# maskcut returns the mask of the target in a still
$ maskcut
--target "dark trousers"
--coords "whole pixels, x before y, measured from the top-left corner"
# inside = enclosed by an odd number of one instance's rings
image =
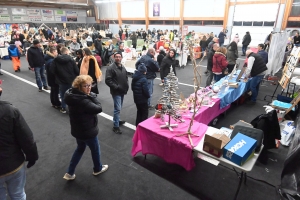
[[[61,103],[58,96],[59,92],[59,85],[55,84],[54,86],[51,86],[50,95],[50,100],[53,106],[61,106]]]
[[[235,64],[229,64],[227,65],[228,71],[228,73],[231,73],[233,71]]]
[[[148,117],[148,105],[147,103],[144,103],[140,104],[136,104],[137,109],[136,122],[136,126],[141,122],[147,119]]]

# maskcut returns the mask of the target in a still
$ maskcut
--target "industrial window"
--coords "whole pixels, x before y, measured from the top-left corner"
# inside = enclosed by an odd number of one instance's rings
[[[162,20],[150,20],[149,23],[149,25],[163,25],[164,23],[164,21]]]
[[[223,25],[223,21],[203,21],[203,25]]]
[[[288,21],[287,26],[288,27],[298,27],[296,28],[300,27],[300,21]]]
[[[253,26],[263,26],[263,21],[253,21]]]
[[[252,23],[254,22],[250,21],[243,21],[243,26],[252,26]]]
[[[179,25],[179,20],[165,20],[164,23],[166,25]]]
[[[300,0],[294,0],[293,2],[291,11],[290,16],[300,16]]]
[[[184,20],[183,24],[184,22],[184,25],[203,25],[202,22],[203,21],[196,21],[188,20]]]
[[[274,23],[276,22],[272,21],[268,21],[270,22],[265,21],[264,24],[264,26],[274,26]]]
[[[241,21],[234,21],[233,25],[236,26],[242,26],[243,24],[243,22]]]

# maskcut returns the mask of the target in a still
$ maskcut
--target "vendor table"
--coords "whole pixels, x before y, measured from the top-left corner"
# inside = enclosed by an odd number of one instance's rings
[[[152,154],[163,158],[166,162],[180,165],[187,170],[191,170],[195,165],[192,153],[192,148],[188,139],[188,137],[184,136],[178,137],[175,135],[185,133],[188,129],[190,121],[191,120],[187,120],[183,123],[179,123],[177,129],[176,127],[172,133],[169,129],[161,129],[160,126],[164,124],[159,117],[158,119],[152,117],[140,123],[137,128],[133,138],[133,145],[131,155],[134,156],[141,151],[144,155],[148,154]],[[198,137],[192,137],[194,145],[198,144],[207,130],[207,125],[200,123],[194,121],[192,132],[200,136]]]
[[[254,153],[254,156],[247,161],[243,166],[236,165],[236,164],[224,158],[223,159],[223,154],[220,158],[216,157],[215,156],[204,151],[203,148],[204,139],[203,138],[195,148],[193,148],[194,152],[198,154],[197,157],[198,157],[211,163],[218,164],[219,164],[219,162],[227,164],[231,166],[240,170],[241,172],[241,174],[239,178],[239,182],[237,190],[234,199],[238,199],[237,198],[240,188],[243,178],[246,184],[246,177],[247,177],[246,173],[251,171],[255,164],[258,158],[262,151],[263,147],[263,145],[258,153]],[[208,127],[206,132],[204,133],[210,135],[211,135],[217,132],[219,129],[214,128],[212,127]],[[209,157],[210,159],[206,158]]]
[[[134,72],[136,69],[135,65],[137,61],[138,60],[126,60],[124,64],[124,66],[128,73],[134,73]]]
[[[9,55],[8,50],[8,48],[0,48],[0,56],[1,58],[5,56],[8,56]]]

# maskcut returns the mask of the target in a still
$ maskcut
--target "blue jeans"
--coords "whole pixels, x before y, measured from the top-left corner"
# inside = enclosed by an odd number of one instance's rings
[[[112,98],[113,96],[114,106],[113,122],[114,127],[119,127],[120,116],[120,112],[122,108],[123,103],[124,95],[113,95]]]
[[[24,163],[20,170],[14,173],[0,178],[0,199],[2,200],[6,200],[6,194],[8,191],[8,196],[9,196],[11,200],[25,200],[26,198],[25,190],[24,189],[26,181],[26,176],[25,165]],[[6,188],[5,186],[6,183]]]
[[[154,79],[147,79],[148,85],[149,90],[150,98],[148,98],[148,106],[151,106],[151,102],[152,98],[153,90]]]
[[[36,82],[40,90],[43,86],[46,87],[48,86],[47,83],[45,75],[45,66],[41,66],[43,67],[36,67],[34,68],[35,74]]]
[[[59,87],[59,91],[61,99],[61,107],[64,109],[66,109],[66,104],[64,100],[64,95],[67,90],[72,87],[70,84],[60,84]]]
[[[252,77],[251,81],[250,79],[250,89],[252,93],[251,97],[251,101],[257,102],[256,101],[256,97],[257,99],[259,89],[259,85],[264,76],[265,75],[261,75],[257,76]]]
[[[246,55],[246,53],[248,45],[242,45],[242,51],[243,55]]]
[[[94,166],[93,168],[94,172],[98,172],[102,170],[102,165],[100,159],[100,153],[101,155],[100,149],[100,145],[97,136],[95,137],[90,139],[84,140],[76,139],[77,143],[77,147],[72,157],[67,173],[71,175],[73,175],[75,171],[75,169],[81,158],[87,146],[90,148],[93,162]]]
[[[224,74],[214,74],[214,78],[215,82],[217,82],[225,76]]]

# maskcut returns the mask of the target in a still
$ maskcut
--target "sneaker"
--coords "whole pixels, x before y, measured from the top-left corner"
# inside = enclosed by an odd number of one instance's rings
[[[15,72],[20,72],[17,70],[15,70]]]
[[[20,68],[20,66],[17,71],[20,72],[21,71]]]
[[[113,127],[113,132],[115,132],[117,134],[122,134],[122,133],[119,127]]]
[[[66,113],[66,109],[65,108],[61,108],[60,111],[61,113],[65,114]]]
[[[39,92],[42,92],[42,88],[39,88]]]
[[[66,180],[74,180],[76,176],[74,173],[72,176],[70,174],[66,173],[63,178]]]
[[[159,86],[163,86],[165,84],[161,83],[160,82]]]
[[[119,125],[123,125],[127,122],[126,121],[120,120],[119,123]]]
[[[51,89],[47,86],[42,87],[45,89],[43,90],[49,90]]]
[[[93,175],[96,176],[106,171],[107,171],[108,167],[108,165],[102,165],[102,170],[98,172],[93,172]]]

